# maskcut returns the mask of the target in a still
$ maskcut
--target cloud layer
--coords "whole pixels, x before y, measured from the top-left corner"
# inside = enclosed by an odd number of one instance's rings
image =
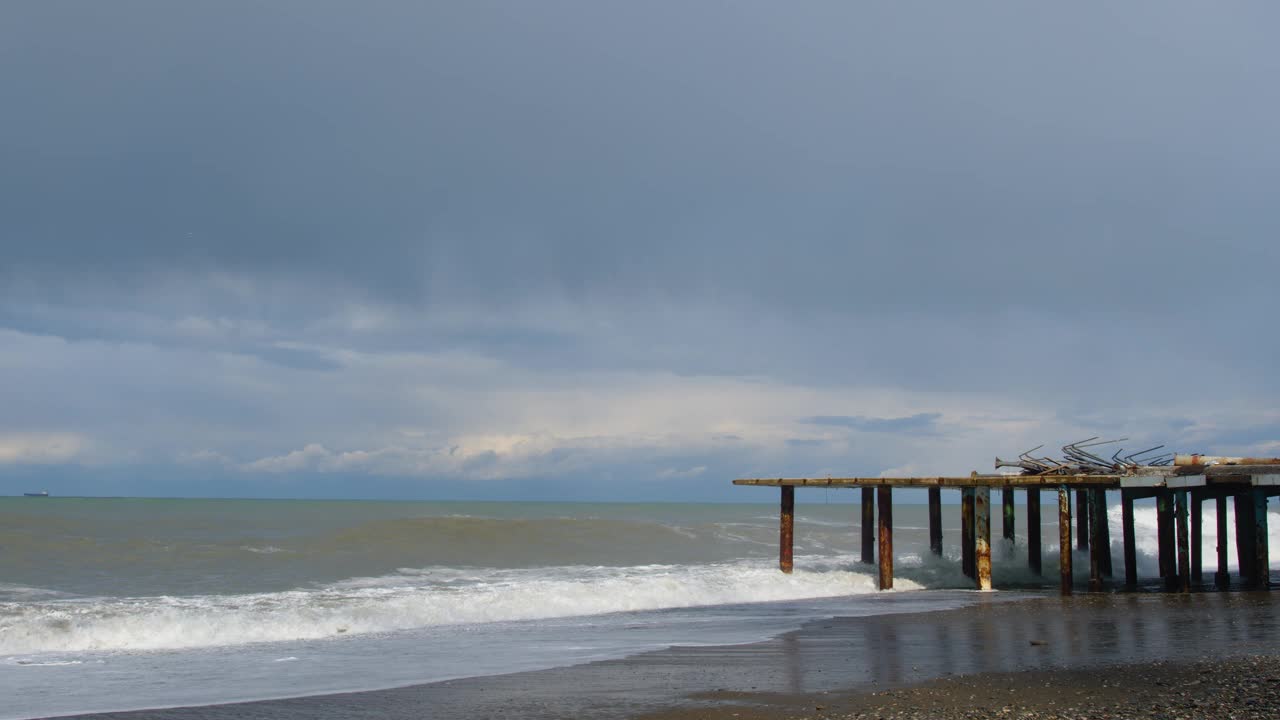
[[[1188,4],[1146,8],[870,7],[824,2],[786,11],[764,2],[677,7],[547,1],[534,10],[480,2],[461,7],[313,2],[193,6],[141,3],[63,10],[55,4],[17,2],[0,9],[0,84],[12,89],[0,157],[0,492],[60,478],[77,491],[171,494],[507,495],[662,496],[673,488],[701,497],[738,497],[726,484],[733,476],[966,471],[988,467],[992,455],[1104,433],[1208,452],[1260,452],[1280,441],[1271,321],[1275,310],[1280,150],[1272,138],[1280,55],[1267,32],[1277,11],[1262,4],[1228,16]]]

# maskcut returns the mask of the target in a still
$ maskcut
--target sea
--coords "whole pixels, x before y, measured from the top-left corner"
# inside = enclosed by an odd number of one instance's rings
[[[959,507],[944,506],[944,557],[928,552],[927,506],[895,503],[895,590],[877,592],[873,567],[859,562],[859,509],[847,492],[798,492],[794,574],[777,570],[778,516],[777,504],[685,504],[0,497],[0,719],[220,703],[376,689],[573,665],[678,645],[727,645],[763,641],[815,619],[952,609],[981,599],[959,567]],[[994,582],[1012,600],[1054,592],[1058,559],[1056,502],[1043,503],[1044,578],[1026,569],[1025,507],[1017,506],[1018,528],[1013,541],[1000,539],[1000,518],[993,517]],[[1140,501],[1135,509],[1140,574],[1157,576],[1155,506]],[[1205,564],[1216,558],[1214,504],[1204,504]],[[1115,565],[1121,573],[1119,504],[1109,510]],[[1270,520],[1273,547],[1280,546],[1280,516]],[[1089,564],[1083,554],[1074,563],[1081,582]]]

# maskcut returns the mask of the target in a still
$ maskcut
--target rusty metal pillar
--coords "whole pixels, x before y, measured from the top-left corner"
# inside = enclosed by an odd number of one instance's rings
[[[880,486],[877,490],[879,529],[879,590],[893,589],[893,540],[892,517],[892,486]]]
[[[942,490],[938,487],[930,487],[928,491],[929,523],[930,550],[934,555],[941,556],[943,552],[943,539],[940,494]]]
[[[975,557],[975,550],[974,505],[975,497],[973,488],[961,488],[961,521],[962,571],[964,575],[970,578],[976,578]]]
[[[1123,550],[1125,570],[1125,585],[1130,591],[1137,588],[1137,570],[1136,547],[1132,491],[1121,489]]]
[[[1011,541],[1015,541],[1015,526],[1016,522],[1014,496],[1014,489],[1010,487],[1002,489],[1002,538]]]
[[[1188,517],[1188,493],[1185,489],[1174,492],[1176,509],[1175,516],[1177,547],[1177,589],[1184,593],[1190,592],[1191,583],[1190,576]]]
[[[1243,491],[1236,494],[1233,498],[1235,517],[1238,566],[1241,583],[1248,587],[1252,582],[1253,576],[1253,561],[1255,554],[1254,529],[1254,511],[1249,491]]]
[[[1065,596],[1072,594],[1072,546],[1071,507],[1068,487],[1062,486],[1058,491],[1060,566],[1060,593]]]
[[[1076,503],[1076,523],[1077,545],[1079,550],[1084,551],[1089,549],[1090,536],[1089,527],[1090,514],[1088,511],[1088,494],[1086,489],[1082,488],[1075,491]]]
[[[1038,575],[1042,574],[1041,523],[1040,488],[1028,488],[1026,506],[1027,513],[1028,559],[1029,568]]]
[[[1165,582],[1165,589],[1170,590],[1175,589],[1177,573],[1175,547],[1173,511],[1173,503],[1170,491],[1164,489],[1157,491],[1156,497],[1158,530],[1157,534],[1158,546],[1158,562],[1161,576]]]
[[[1089,592],[1097,592],[1102,590],[1102,569],[1101,556],[1104,551],[1100,536],[1100,524],[1097,520],[1099,500],[1097,489],[1090,488],[1086,494],[1088,500],[1087,504],[1090,520],[1088,526],[1092,535],[1089,545]]]
[[[1202,520],[1203,508],[1202,504],[1203,496],[1199,491],[1193,489],[1189,493],[1190,503],[1189,507],[1190,523],[1190,583],[1197,586],[1203,583],[1203,535]]]
[[[795,488],[791,486],[781,486],[781,492],[779,550],[779,563],[781,571],[790,574],[793,570],[793,539],[794,517],[794,494]]]
[[[989,487],[981,487],[975,489],[974,495],[975,499],[975,559],[976,583],[979,590],[991,590],[991,537],[990,514],[990,499],[991,491]]]
[[[1254,529],[1253,585],[1255,589],[1269,589],[1269,538],[1267,508],[1269,502],[1264,488],[1254,488],[1252,492]]]
[[[1216,522],[1216,542],[1217,570],[1215,574],[1215,585],[1221,589],[1229,588],[1230,580],[1228,566],[1228,552],[1229,542],[1227,517],[1227,500],[1225,496],[1220,495],[1215,498]]]
[[[875,538],[876,534],[875,521],[875,509],[874,488],[864,487],[861,492],[861,561],[866,564],[875,564]]]

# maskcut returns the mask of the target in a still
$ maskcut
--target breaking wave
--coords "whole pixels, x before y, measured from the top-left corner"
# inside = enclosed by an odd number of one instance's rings
[[[848,565],[829,558],[814,558],[790,576],[780,576],[771,563],[745,561],[688,566],[654,565],[621,568],[588,566],[511,570],[407,569],[389,576],[354,579],[315,589],[260,594],[83,599],[0,605],[0,654],[27,654],[49,652],[141,650],[214,647],[260,642],[308,640],[436,626],[527,620],[673,608],[828,597],[874,592],[874,580],[869,573],[846,570]],[[898,584],[903,590],[920,587],[906,579]]]

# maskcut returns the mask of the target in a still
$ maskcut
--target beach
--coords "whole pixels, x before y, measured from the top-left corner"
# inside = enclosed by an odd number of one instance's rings
[[[395,718],[641,718],[645,720],[817,718],[1150,717],[1273,717],[1277,706],[1276,636],[1280,625],[1280,604],[1268,593],[1206,593],[1183,596],[1149,593],[1088,595],[1005,601],[996,593],[962,609],[823,619],[763,642],[728,646],[674,647],[624,658],[533,672],[465,679],[386,690],[211,706],[83,716],[87,718],[225,720],[362,717]]]

